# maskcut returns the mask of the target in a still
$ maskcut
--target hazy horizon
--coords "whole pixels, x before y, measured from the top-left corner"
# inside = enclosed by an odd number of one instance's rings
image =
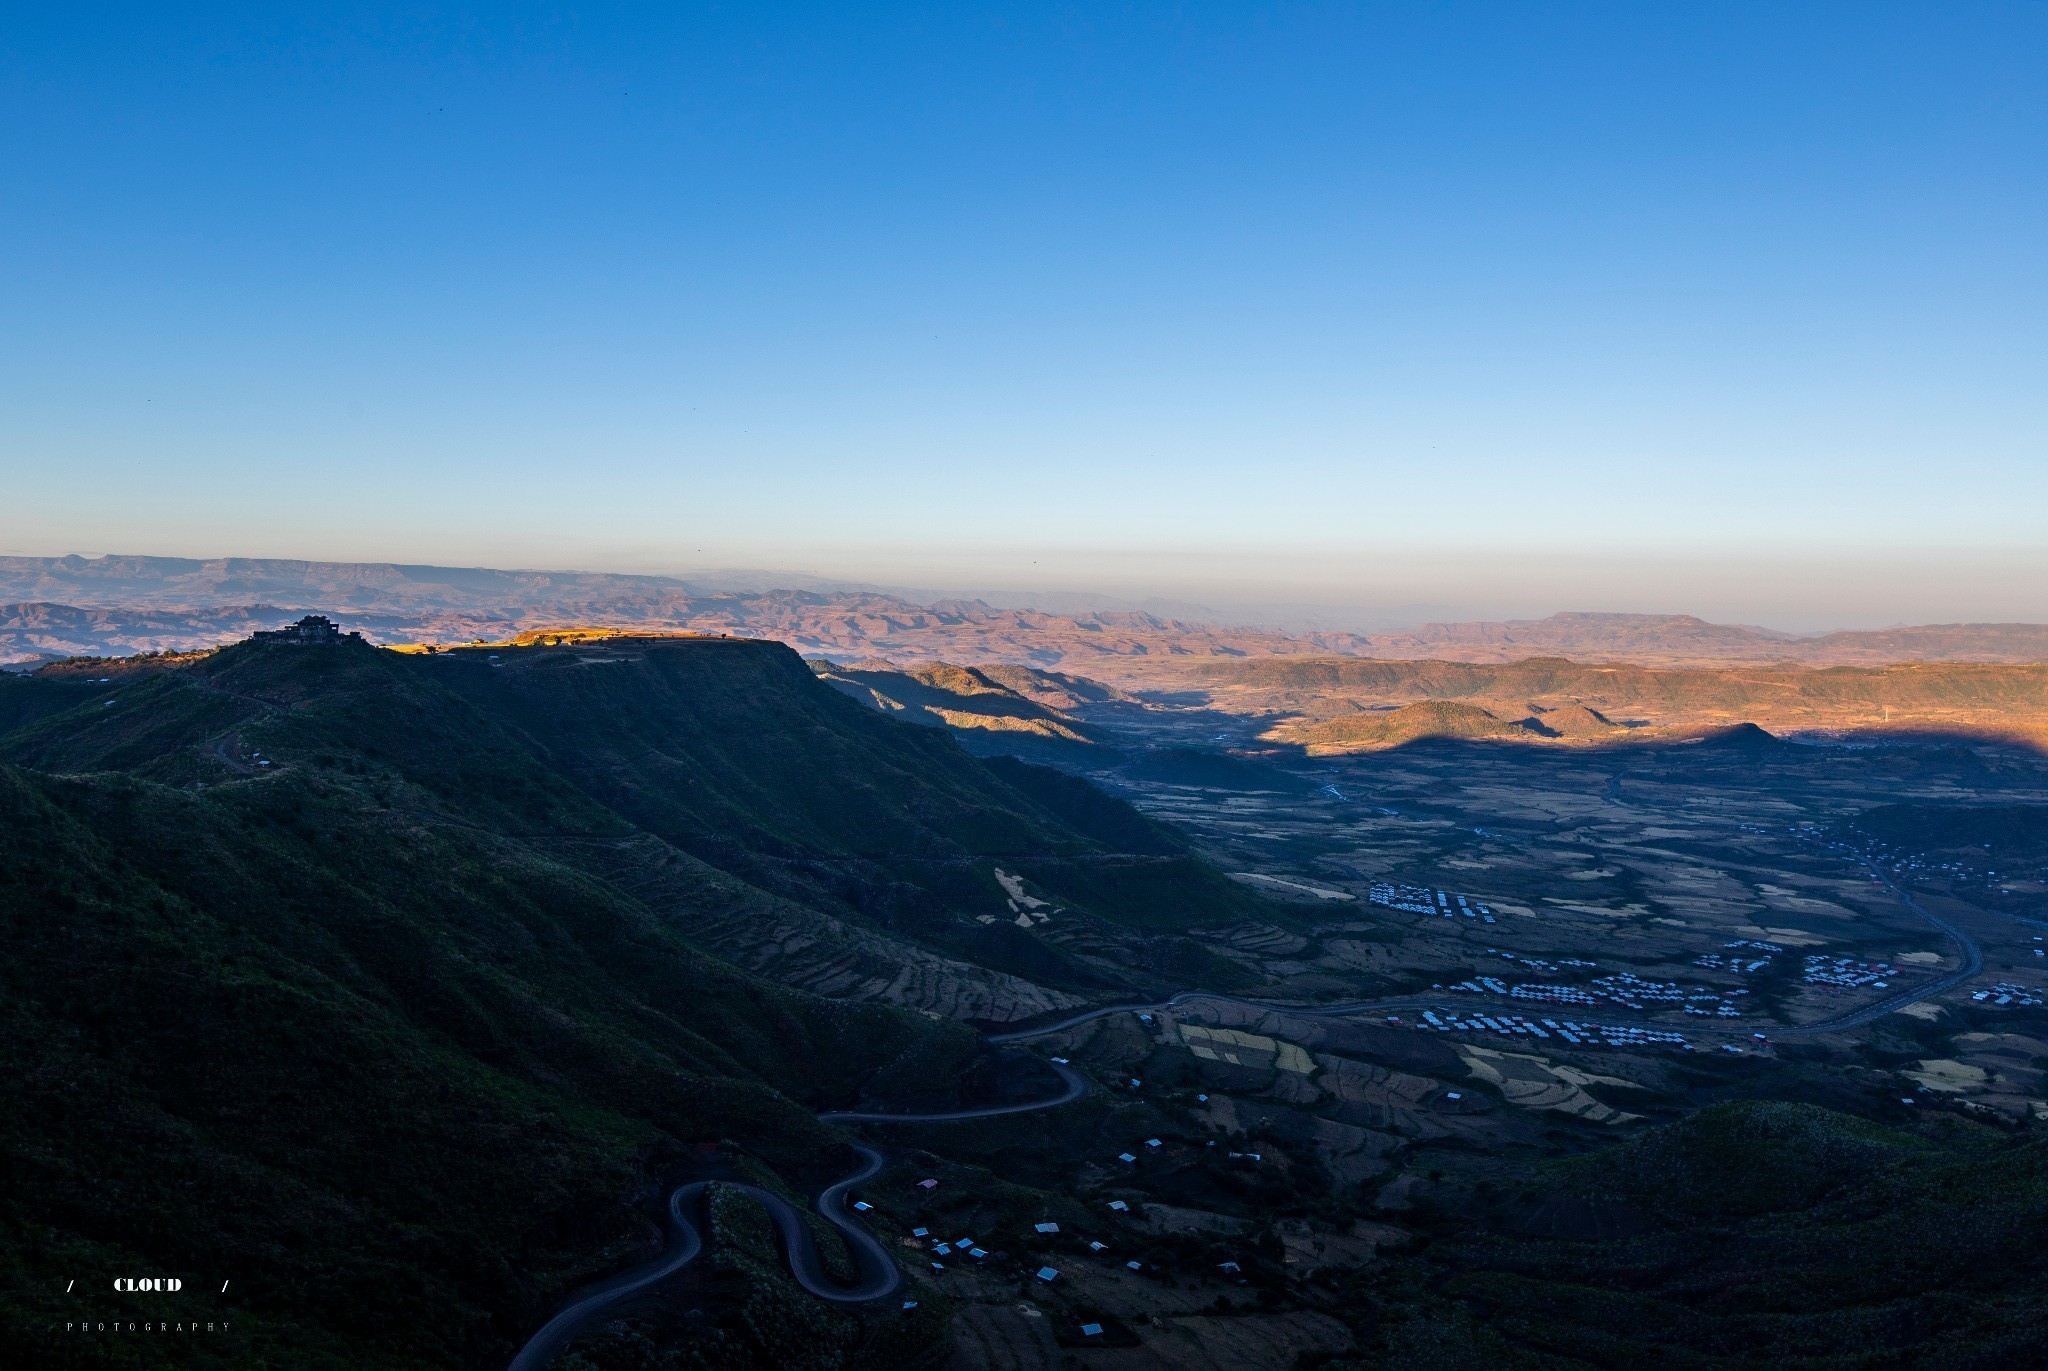
[[[1518,585],[1507,589],[1503,569],[1467,552],[1447,571],[1436,554],[1354,565],[1349,576],[1275,559],[1171,582],[1147,581],[1128,558],[1097,561],[1098,579],[902,579],[863,574],[860,564],[809,568],[714,565],[563,564],[526,561],[459,563],[428,557],[355,558],[229,552],[195,553],[79,550],[43,554],[0,545],[0,557],[158,557],[205,561],[237,558],[510,571],[663,576],[715,589],[860,589],[925,603],[947,598],[980,599],[994,606],[1068,613],[1091,609],[1137,609],[1179,619],[1292,630],[1387,632],[1428,623],[1540,619],[1559,612],[1689,615],[1712,622],[1807,634],[1928,624],[2048,622],[2048,557],[2005,550],[1974,555],[1975,612],[1956,612],[1954,602],[1914,585],[1919,568],[1896,562],[1882,571],[1896,580],[1889,602],[1895,609],[1922,608],[1927,612],[1862,617],[1846,609],[1828,612],[1831,592],[1838,605],[1879,569],[1867,565],[1767,562],[1721,568],[1722,584],[1708,592],[1698,589],[1707,565],[1665,558],[1647,577],[1645,562],[1603,564],[1593,559],[1517,565]],[[1317,574],[1289,580],[1287,571]]]

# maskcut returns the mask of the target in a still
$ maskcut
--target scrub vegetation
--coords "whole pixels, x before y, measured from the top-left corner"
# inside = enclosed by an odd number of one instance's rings
[[[1004,906],[990,866],[1013,866],[1079,918],[1098,891],[1148,921],[1166,906],[1217,919],[1257,902],[1180,851],[1163,828],[1065,777],[982,765],[939,733],[884,721],[816,683],[796,655],[770,645],[705,639],[598,658],[573,649],[429,657],[345,644],[308,649],[250,644],[111,684],[11,678],[0,693],[0,919],[8,1108],[0,1117],[0,1294],[9,1328],[30,1330],[52,1365],[484,1366],[502,1362],[566,1289],[654,1245],[647,1202],[700,1145],[751,1159],[800,1186],[829,1180],[846,1153],[811,1113],[905,1077],[896,1060],[950,1068],[962,1047],[905,1008],[807,995],[708,954],[690,937],[695,919],[764,924],[806,913],[946,946],[985,932],[973,911]],[[62,1339],[69,1280],[179,1272],[237,1329],[228,1360],[223,1339]],[[124,1317],[157,1318],[147,1295],[124,1297]]]

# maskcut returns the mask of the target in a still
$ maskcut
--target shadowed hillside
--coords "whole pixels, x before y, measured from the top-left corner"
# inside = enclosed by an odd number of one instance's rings
[[[1101,742],[1098,732],[1072,715],[1033,696],[1072,696],[1070,691],[1055,688],[1060,678],[1010,667],[1008,674],[1032,694],[998,681],[994,671],[937,662],[901,669],[883,661],[864,661],[845,668],[820,659],[815,668],[821,680],[866,705],[907,721],[966,732],[1025,735],[1042,740],[1087,745]]]
[[[1608,734],[1618,726],[1603,714],[1582,704],[1571,704],[1543,712],[1536,721],[1546,733],[1564,737],[1600,737]]]
[[[902,1054],[918,1056],[920,1090],[939,1099],[976,1050],[970,1033],[895,1004],[998,1016],[1057,1004],[1042,982],[1123,986],[1117,964],[1016,925],[997,868],[1044,896],[1054,929],[1093,929],[1107,949],[1121,928],[1253,911],[1258,899],[1185,855],[1164,830],[1080,781],[1013,762],[991,770],[936,730],[903,727],[843,699],[779,645],[709,638],[406,656],[363,646],[238,646],[191,664],[95,679],[10,679],[0,695],[0,900],[10,1105],[0,1129],[11,1184],[0,1199],[0,1296],[12,1327],[46,1327],[67,1271],[166,1270],[233,1280],[217,1311],[241,1328],[237,1365],[425,1367],[498,1365],[562,1290],[647,1245],[653,1230],[626,1203],[706,1147],[801,1186],[844,1170],[845,1152],[809,1111],[849,1100]],[[161,1348],[97,1339],[77,1365],[163,1366]],[[816,966],[779,950],[791,940],[822,950],[849,1001],[794,989]],[[213,1366],[199,1343],[170,1357]]]
[[[1855,819],[1855,827],[1881,841],[1914,850],[1985,857],[2001,862],[2028,865],[2048,862],[2048,805],[1886,804],[1865,811]]]
[[[1449,700],[1429,700],[1386,711],[1327,720],[1292,730],[1285,736],[1302,743],[1313,753],[1377,749],[1434,738],[1478,739],[1511,739],[1529,736],[1529,731],[1503,720],[1475,705]]]
[[[1422,1367],[1459,1371],[1685,1366],[1707,1371],[1932,1369],[2037,1364],[2048,1339],[2039,1226],[2048,1219],[2048,1151],[2040,1138],[1957,1126],[1909,1134],[1809,1105],[1758,1102],[1718,1106],[1608,1151],[1556,1166],[1512,1194],[1444,1196],[1425,1259],[1358,1292],[1365,1305],[1388,1315],[1377,1329],[1378,1359],[1338,1365]],[[1592,1218],[1626,1235],[1593,1240]]]

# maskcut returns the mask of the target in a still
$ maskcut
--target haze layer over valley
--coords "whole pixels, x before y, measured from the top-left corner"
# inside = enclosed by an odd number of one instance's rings
[[[733,634],[782,640],[801,651],[893,660],[1005,661],[1142,681],[1163,658],[1325,655],[1495,663],[1545,656],[1654,665],[1881,665],[1917,661],[2030,662],[2048,660],[2048,624],[1954,624],[1802,636],[1757,628],[1706,623],[1692,616],[1563,612],[1538,620],[1433,624],[1389,633],[1295,633],[1164,618],[1141,611],[1044,612],[958,600],[915,602],[884,592],[802,588],[723,589],[666,577],[351,563],[109,556],[52,558],[0,557],[0,664],[210,647],[289,622],[305,612],[341,612],[373,642],[447,644],[509,638],[523,632],[584,627]]]

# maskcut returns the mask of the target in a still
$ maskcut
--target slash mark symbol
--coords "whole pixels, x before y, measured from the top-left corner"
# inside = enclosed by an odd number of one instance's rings
[[[223,1295],[227,1289],[228,1281],[224,1280],[221,1292]]]
[[[75,1279],[67,1283],[67,1288],[66,1292],[67,1294],[71,1293],[73,1286],[75,1286]]]

